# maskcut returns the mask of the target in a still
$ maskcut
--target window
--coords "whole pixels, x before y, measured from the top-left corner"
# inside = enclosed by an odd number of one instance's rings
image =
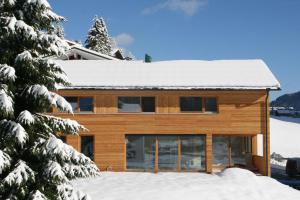
[[[79,100],[79,104],[80,112],[92,112],[93,110],[93,98],[91,97],[80,97]]]
[[[66,101],[71,105],[73,112],[76,112],[78,108],[78,98],[76,97],[65,97]]]
[[[252,158],[251,153],[252,145],[251,140],[252,142],[252,137],[250,136],[213,136],[213,156],[214,166],[220,166],[224,167],[229,166],[244,166],[248,164],[246,163],[252,162]]]
[[[200,97],[180,97],[180,110],[184,112],[201,112],[202,110],[202,98]]]
[[[181,169],[184,170],[205,170],[206,163],[205,162],[205,136],[197,135],[198,136],[192,135],[188,135],[186,136],[182,136],[180,137],[181,143]]]
[[[155,112],[155,97],[141,97],[142,103],[142,112]]]
[[[59,136],[59,139],[61,139],[63,143],[66,143],[66,136]]]
[[[158,136],[158,166],[159,170],[176,170],[178,166],[178,137],[176,136]]]
[[[92,136],[81,136],[81,153],[82,153],[86,156],[90,158],[92,160],[94,160],[94,137]]]
[[[205,97],[205,112],[213,112],[213,113],[217,112],[217,99],[214,97]]]
[[[190,171],[200,171],[205,170],[205,155],[206,157],[205,148],[205,135],[126,135],[126,168],[129,170],[133,170],[152,171],[155,169],[162,171],[168,170],[169,171],[175,171],[179,170]]]
[[[73,112],[93,112],[93,98],[91,97],[64,97],[70,104],[72,108]]]
[[[218,112],[217,103],[217,98],[215,97],[180,97],[180,108],[181,112],[201,112],[214,113]]]
[[[118,97],[118,111],[121,112],[155,112],[155,97]]]
[[[156,140],[155,136],[145,136],[135,135],[131,135],[126,137],[126,161],[127,169],[136,169],[149,170],[153,170],[155,166],[155,150]]]

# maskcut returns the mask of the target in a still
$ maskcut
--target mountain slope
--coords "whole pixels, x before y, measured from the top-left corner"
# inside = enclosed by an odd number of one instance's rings
[[[288,94],[283,95],[279,97],[275,100],[271,102],[271,106],[280,107],[294,107],[295,110],[300,110],[300,90],[299,92]]]

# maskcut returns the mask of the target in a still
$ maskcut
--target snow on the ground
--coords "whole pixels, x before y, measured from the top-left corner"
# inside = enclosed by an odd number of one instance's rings
[[[75,187],[89,194],[95,200],[99,199],[106,200],[192,200],[196,199],[215,200],[293,200],[300,199],[300,192],[288,186],[284,185],[269,177],[257,176],[251,172],[243,169],[231,168],[219,174],[193,173],[178,173],[172,172],[158,173],[126,172],[102,172],[100,176],[96,178],[84,179],[80,179],[73,182]]]
[[[272,117],[270,120],[270,127],[271,133],[270,138],[271,146],[271,153],[275,152],[287,158],[288,157],[300,157],[300,118],[282,117]]]

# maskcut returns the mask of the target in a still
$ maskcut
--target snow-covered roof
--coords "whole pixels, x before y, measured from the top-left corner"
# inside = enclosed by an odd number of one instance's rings
[[[58,60],[68,60],[68,57],[71,55],[76,54],[81,56],[83,58],[81,59],[90,60],[120,60],[112,56],[106,55],[102,53],[86,48],[79,43],[69,40],[65,39],[65,40],[69,45],[70,49],[67,50],[65,54],[59,57],[53,56],[47,57],[50,58]]]
[[[58,61],[62,66],[73,85],[64,89],[81,89],[85,88],[102,89],[165,89],[169,90],[204,89],[235,89],[239,90],[248,89],[280,89],[280,84],[268,67],[262,60],[218,60],[212,61],[190,60],[180,60],[145,63],[141,61],[127,61],[105,60],[68,60],[64,61]]]

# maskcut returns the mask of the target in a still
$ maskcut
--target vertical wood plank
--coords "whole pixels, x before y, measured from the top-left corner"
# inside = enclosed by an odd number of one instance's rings
[[[212,134],[210,133],[211,134],[207,134],[206,137],[206,171],[209,173],[213,172],[212,171]]]

